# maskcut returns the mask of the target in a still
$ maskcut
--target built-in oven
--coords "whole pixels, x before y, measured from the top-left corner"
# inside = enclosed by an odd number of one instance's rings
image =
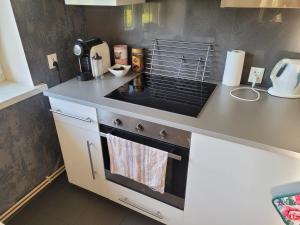
[[[182,210],[184,209],[187,176],[188,168],[190,143],[191,133],[186,131],[165,126],[154,123],[133,118],[105,111],[99,110],[98,114],[104,163],[106,179],[110,181],[131,189],[138,192]],[[110,172],[110,159],[106,136],[108,133],[128,140],[162,150],[168,152],[167,173],[166,171],[165,192],[162,194],[153,190],[147,186],[125,177]]]

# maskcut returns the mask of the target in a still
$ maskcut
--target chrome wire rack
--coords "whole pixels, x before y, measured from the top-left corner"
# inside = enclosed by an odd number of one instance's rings
[[[173,40],[154,39],[150,48],[147,49],[146,60],[145,74],[151,76],[159,76],[183,79],[193,81],[205,81],[205,79],[211,76],[212,59],[214,51],[215,51],[214,46],[215,47],[214,43],[194,42],[177,41]]]
[[[189,105],[189,107],[196,106],[198,107],[203,106],[214,89],[216,85],[208,83],[199,81],[195,81],[184,79],[185,80],[179,79],[162,76],[158,76],[154,75],[150,76],[146,75],[146,81],[148,84],[149,91],[152,97],[161,99]]]

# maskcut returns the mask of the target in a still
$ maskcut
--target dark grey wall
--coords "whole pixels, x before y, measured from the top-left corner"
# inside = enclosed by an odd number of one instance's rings
[[[40,94],[1,111],[0,114],[0,198],[0,213],[5,210],[30,191],[48,175],[53,172],[60,155],[59,150],[59,146],[53,122],[52,116],[49,112],[49,102],[45,97]]]
[[[52,116],[49,112],[49,100],[41,94],[0,111],[0,214],[7,209],[53,172],[60,157],[60,152],[58,140]],[[48,69],[46,54],[57,52],[59,62],[64,80],[74,77],[77,66],[75,59],[72,54],[72,47],[74,40],[80,36],[84,37],[85,33],[83,9],[79,7],[66,7],[63,0],[11,0],[14,12],[27,59],[33,80],[35,84],[44,83],[52,86],[58,83],[57,73]]]
[[[148,46],[150,38],[162,38],[193,41],[212,40],[217,44],[217,51],[215,63],[215,76],[218,80],[222,79],[226,55],[226,51],[232,49],[242,49],[247,51],[246,64],[244,71],[243,80],[247,80],[251,65],[268,68],[265,74],[263,85],[270,86],[269,74],[275,63],[280,59],[284,57],[296,57],[300,58],[300,33],[299,29],[300,19],[300,10],[296,9],[288,9],[278,10],[270,9],[266,10],[252,9],[220,9],[220,0],[149,0],[146,5],[138,5],[134,6],[134,21],[135,27],[131,30],[126,30],[124,24],[124,7],[85,7],[86,23],[88,36],[98,36],[106,40],[111,44],[122,43],[127,43],[132,46]],[[156,4],[159,8],[159,14],[152,14],[159,23],[146,24],[142,27],[142,8],[146,6],[149,13],[153,12]]]
[[[59,64],[61,69],[62,77],[64,81],[74,77],[77,70],[78,64],[72,50],[75,40],[79,37],[85,37],[84,12],[82,8],[77,6],[67,6],[64,4],[64,0],[11,0],[21,38],[33,80],[35,84],[46,83],[50,88],[58,83],[58,78],[56,70],[49,70],[46,55],[53,53],[57,53]]]

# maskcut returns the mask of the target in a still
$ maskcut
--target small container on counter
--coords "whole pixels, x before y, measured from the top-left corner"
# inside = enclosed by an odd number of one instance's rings
[[[127,45],[115,45],[114,48],[114,54],[115,64],[126,65],[128,65],[128,49]]]
[[[143,71],[144,69],[144,58],[143,49],[141,48],[133,48],[132,51],[132,68],[133,72],[134,72],[138,73]]]
[[[92,57],[91,64],[92,68],[92,72],[95,79],[102,79],[104,78],[103,73],[104,75],[103,68],[103,60],[101,56],[97,53],[96,54],[96,55]]]

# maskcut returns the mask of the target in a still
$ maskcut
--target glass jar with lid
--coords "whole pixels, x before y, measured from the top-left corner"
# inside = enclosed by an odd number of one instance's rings
[[[133,48],[132,51],[132,68],[133,72],[139,73],[143,71],[144,69],[144,57],[143,48]]]

